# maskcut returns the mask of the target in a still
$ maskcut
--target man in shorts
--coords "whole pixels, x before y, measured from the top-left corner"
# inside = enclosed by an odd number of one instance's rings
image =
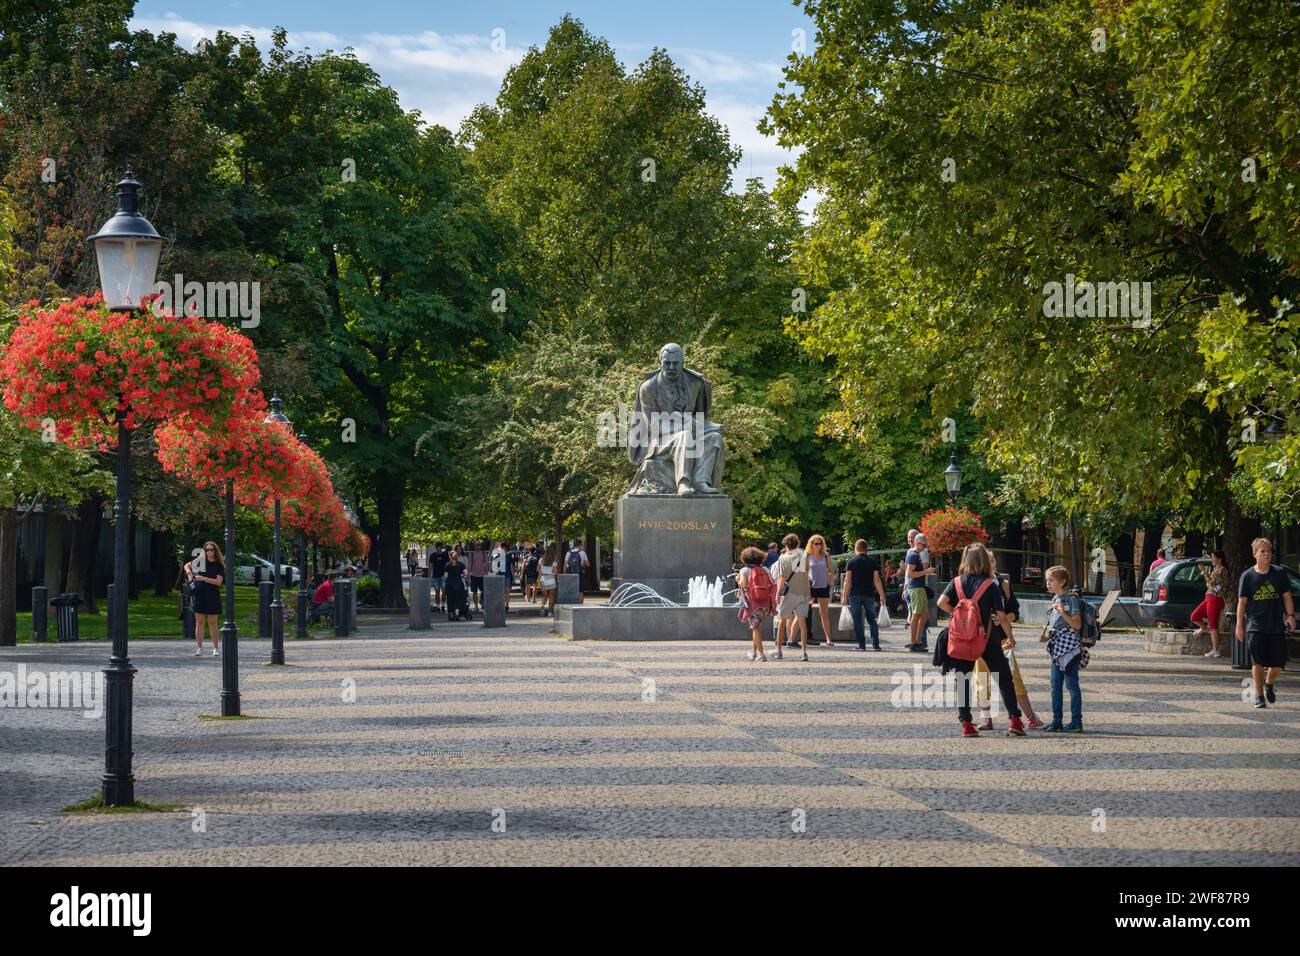
[[[801,632],[801,652],[800,661],[808,661],[807,650],[808,631],[806,620],[809,610],[811,588],[807,555],[799,546],[798,535],[788,534],[783,540],[784,550],[776,564],[775,574],[778,598],[777,614],[783,628],[792,639],[796,632]],[[775,659],[782,659],[779,631],[775,652]]]
[[[444,608],[444,599],[445,571],[448,561],[447,551],[442,542],[438,542],[428,558],[428,569],[433,600],[434,610],[441,612]]]
[[[1256,709],[1264,709],[1267,703],[1276,703],[1275,681],[1286,663],[1288,650],[1286,630],[1295,631],[1295,607],[1288,574],[1282,568],[1271,563],[1272,551],[1271,543],[1266,538],[1258,538],[1251,544],[1256,563],[1242,573],[1239,581],[1236,620],[1236,640],[1247,642],[1247,649],[1251,660]]]
[[[909,611],[910,641],[909,652],[923,652],[929,649],[924,638],[929,615],[928,594],[925,577],[932,571],[926,560],[928,556],[928,540],[925,534],[918,533],[906,555],[903,567],[904,585]]]

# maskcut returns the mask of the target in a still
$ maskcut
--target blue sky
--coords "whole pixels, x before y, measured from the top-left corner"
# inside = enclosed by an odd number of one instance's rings
[[[656,46],[664,48],[707,92],[709,110],[728,128],[733,141],[745,152],[735,173],[738,183],[754,174],[774,186],[777,166],[790,156],[755,128],[771,101],[797,29],[804,29],[809,50],[816,32],[801,8],[786,0],[660,0],[591,2],[536,0],[478,0],[457,2],[401,0],[256,0],[137,0],[134,28],[173,32],[187,45],[220,29],[239,34],[251,32],[264,46],[274,26],[287,28],[292,46],[316,50],[354,48],[358,57],[371,64],[398,93],[404,108],[419,110],[426,120],[455,128],[476,104],[494,99],[505,72],[531,45],[544,43],[549,28],[568,12],[581,19],[590,31],[607,39],[627,66],[638,64]],[[493,50],[493,30],[503,30],[504,51]]]

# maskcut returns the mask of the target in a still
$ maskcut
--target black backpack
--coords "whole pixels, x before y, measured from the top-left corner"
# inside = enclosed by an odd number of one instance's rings
[[[1095,646],[1101,638],[1102,629],[1098,616],[1097,608],[1078,594],[1081,610],[1081,642],[1083,646],[1090,647]]]
[[[582,571],[583,560],[581,551],[577,549],[569,551],[566,557],[565,566],[566,573],[573,574],[580,574]]]

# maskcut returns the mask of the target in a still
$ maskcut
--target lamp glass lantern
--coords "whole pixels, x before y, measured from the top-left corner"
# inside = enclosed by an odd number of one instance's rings
[[[957,463],[956,454],[950,455],[950,463],[943,473],[947,489],[950,496],[954,496],[960,492],[962,476],[963,474]]]
[[[124,179],[117,184],[117,211],[89,241],[94,244],[104,301],[111,310],[133,310],[139,308],[142,299],[152,291],[164,241],[154,227],[139,211],[139,191],[142,186],[128,165]]]

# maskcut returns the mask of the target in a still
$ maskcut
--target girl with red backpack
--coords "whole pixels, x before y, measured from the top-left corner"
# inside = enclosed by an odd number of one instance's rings
[[[766,555],[755,547],[748,547],[742,553],[741,558],[744,566],[737,576],[737,586],[740,597],[739,619],[750,629],[753,647],[747,656],[750,661],[767,662],[764,652],[762,632],[765,618],[772,613],[776,604],[776,584],[763,562]]]
[[[952,580],[937,602],[939,609],[949,613],[950,620],[941,637],[942,648],[936,650],[936,659],[942,655],[944,674],[950,668],[963,675],[956,680],[963,737],[979,737],[973,722],[970,701],[971,691],[969,677],[978,659],[982,659],[991,673],[996,673],[1004,705],[1011,718],[1008,735],[1025,736],[1010,665],[1003,651],[1004,643],[996,632],[1000,630],[1006,635],[1005,646],[1013,649],[1015,640],[1004,611],[1003,592],[993,576],[991,556],[983,544],[977,543],[968,546],[963,553],[958,576]]]

